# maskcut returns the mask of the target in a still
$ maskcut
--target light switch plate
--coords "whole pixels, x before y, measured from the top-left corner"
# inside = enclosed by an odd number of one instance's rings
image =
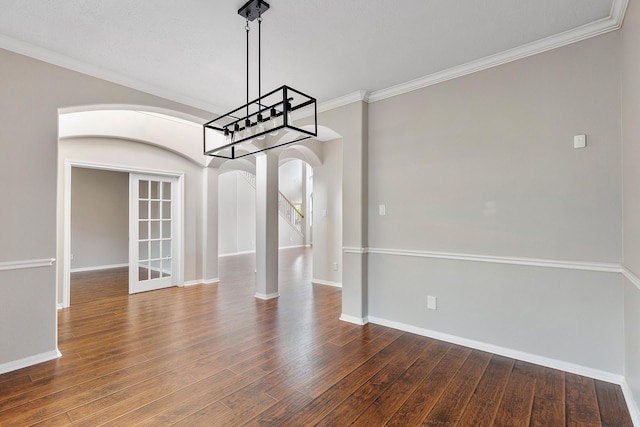
[[[379,207],[379,215],[381,216],[385,216],[386,214],[386,206],[384,204],[380,204]]]
[[[586,146],[586,135],[582,134],[584,135],[575,135],[574,138],[574,148],[585,148]]]
[[[433,310],[437,310],[437,300],[436,296],[428,296],[427,299],[427,308]]]

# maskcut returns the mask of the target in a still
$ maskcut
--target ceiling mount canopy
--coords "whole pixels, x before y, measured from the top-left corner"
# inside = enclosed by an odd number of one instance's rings
[[[237,11],[245,19],[247,67],[246,96],[247,103],[203,125],[204,155],[229,159],[236,159],[300,141],[317,136],[317,110],[316,99],[286,85],[282,86],[263,95],[261,91],[261,32],[262,16],[270,7],[268,3],[262,0],[250,0]],[[250,23],[258,19],[258,97],[249,101],[249,45]],[[303,128],[295,126],[293,119],[293,113],[304,111],[314,118],[312,124]],[[280,131],[290,132],[291,136],[283,138]]]

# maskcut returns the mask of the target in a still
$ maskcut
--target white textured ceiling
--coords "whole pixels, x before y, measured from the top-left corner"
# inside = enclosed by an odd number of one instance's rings
[[[264,16],[262,49],[263,91],[287,84],[325,102],[361,90],[378,91],[528,45],[556,39],[567,32],[579,34],[583,28],[596,28],[625,6],[626,0],[276,0],[267,0],[272,7]],[[244,21],[236,11],[246,0],[0,0],[0,46],[200,107],[215,109],[219,113],[245,103],[245,42]],[[257,96],[256,73],[252,67],[251,98]],[[257,26],[254,20],[252,34],[257,35]],[[256,43],[252,42],[254,55]]]

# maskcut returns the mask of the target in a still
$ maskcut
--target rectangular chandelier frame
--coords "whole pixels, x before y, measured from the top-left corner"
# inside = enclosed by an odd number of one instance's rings
[[[287,145],[317,136],[317,106],[316,99],[288,86],[284,85],[203,125],[203,142],[205,155],[226,159],[235,159],[258,153],[278,147]],[[302,128],[295,125],[293,119],[293,115],[313,115],[313,123]],[[282,130],[290,132],[283,135]],[[212,132],[218,135],[213,137]]]

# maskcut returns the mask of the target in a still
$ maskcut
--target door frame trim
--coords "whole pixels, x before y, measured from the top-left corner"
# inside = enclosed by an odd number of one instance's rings
[[[81,161],[70,159],[66,159],[64,165],[64,171],[63,186],[64,190],[63,199],[64,208],[63,227],[63,262],[57,265],[63,269],[62,298],[62,307],[67,309],[70,305],[70,286],[71,220],[71,176],[73,167],[85,168],[128,173],[138,173],[174,177],[178,179],[178,185],[180,189],[179,212],[180,217],[178,226],[180,233],[177,244],[178,248],[179,259],[176,265],[177,270],[176,275],[176,286],[184,286],[184,220],[185,186],[184,173],[182,172],[137,168],[113,164],[94,162]]]

